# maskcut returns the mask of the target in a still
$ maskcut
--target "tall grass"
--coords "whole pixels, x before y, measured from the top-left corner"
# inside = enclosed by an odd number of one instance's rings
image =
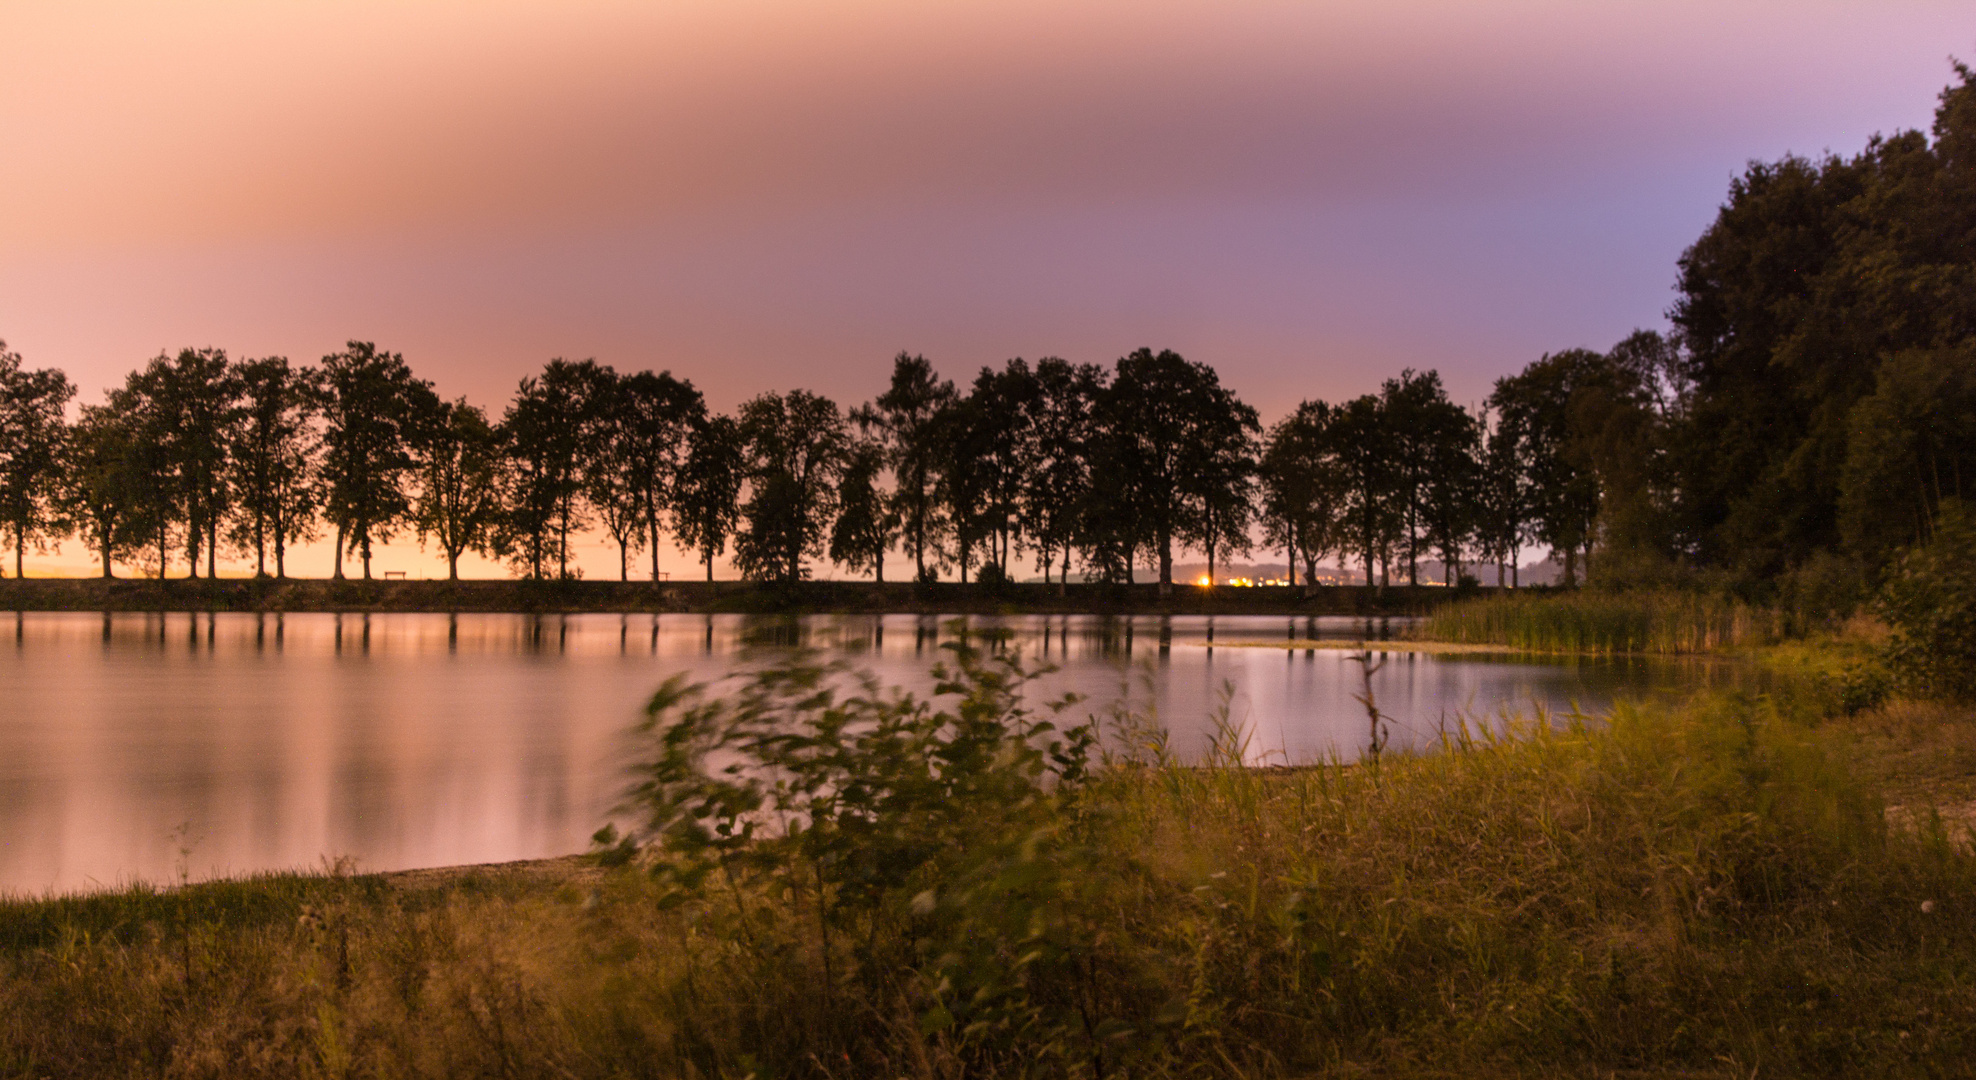
[[[692,885],[650,851],[594,879],[559,883],[486,875],[408,891],[372,878],[283,878],[0,908],[0,1074],[45,1076],[988,1076],[1947,1075],[1963,1071],[1976,1050],[1976,866],[1934,822],[1915,832],[1885,828],[1878,802],[1819,731],[1781,719],[1766,701],[1726,695],[1679,708],[1623,707],[1598,726],[1534,717],[1506,736],[1456,729],[1438,753],[1383,755],[1376,766],[1242,767],[1237,738],[1203,767],[1176,767],[1153,746],[981,824],[970,849],[933,853],[892,900],[858,901],[843,864],[809,867],[795,845],[713,866]]]
[[[1775,641],[1783,625],[1775,612],[1711,595],[1680,591],[1618,593],[1586,590],[1558,593],[1519,592],[1454,602],[1437,609],[1422,624],[1421,633],[1430,640],[1507,646],[1518,650],[1578,653],[1694,654]]]

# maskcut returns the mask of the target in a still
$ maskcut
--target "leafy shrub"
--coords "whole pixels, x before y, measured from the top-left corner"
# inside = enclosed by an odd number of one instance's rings
[[[1943,500],[1928,542],[1906,550],[1896,561],[1879,597],[1879,612],[1893,630],[1885,652],[1889,666],[1908,688],[1923,695],[1968,699],[1976,696],[1976,520],[1958,500]]]
[[[834,1002],[883,1002],[910,1012],[921,1032],[959,1060],[1029,1066],[1068,1054],[1102,1057],[1127,1029],[1095,1000],[1087,935],[1078,932],[1079,893],[1093,880],[1098,853],[1079,842],[1079,798],[1091,768],[1095,736],[1090,723],[1062,729],[1024,704],[1023,690],[1033,677],[1015,658],[989,659],[970,645],[954,644],[952,658],[935,669],[936,695],[952,703],[946,708],[836,666],[798,660],[753,672],[727,697],[675,677],[653,697],[646,724],[658,747],[630,801],[641,821],[625,839],[606,829],[596,837],[614,862],[634,848],[652,849],[669,905],[693,905],[737,946],[751,982],[797,989],[813,1001],[763,1000],[784,1017],[827,1008],[809,1024],[776,1028],[796,1035],[793,1044],[760,1048],[770,1058],[795,1061],[825,1045],[846,1059],[870,1058],[874,1029]],[[809,928],[766,914],[772,906],[806,918]],[[740,1066],[717,1057],[697,1063],[712,1073]],[[1075,698],[1046,705],[1053,716]]]

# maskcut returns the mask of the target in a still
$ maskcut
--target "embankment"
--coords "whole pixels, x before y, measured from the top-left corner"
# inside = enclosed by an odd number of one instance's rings
[[[812,581],[786,585],[746,582],[657,582],[477,580],[167,579],[29,579],[0,579],[0,611],[524,612],[1054,614],[1178,615],[1399,616],[1424,614],[1452,597],[1453,590],[1435,587],[1320,586],[1316,588],[1175,586],[1163,596],[1157,585],[1011,584],[998,586]]]

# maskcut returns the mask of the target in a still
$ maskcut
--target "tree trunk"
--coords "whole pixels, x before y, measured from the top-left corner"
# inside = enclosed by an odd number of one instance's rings
[[[706,555],[706,581],[711,584],[714,580],[713,561],[713,554],[711,549],[709,548]]]
[[[1172,567],[1171,538],[1170,533],[1163,529],[1159,536],[1159,593],[1163,596],[1170,595],[1172,584],[1171,573]]]
[[[1576,549],[1574,545],[1566,544],[1563,552],[1564,558],[1564,573],[1563,586],[1567,588],[1576,587]]]
[[[449,549],[448,553],[449,559],[449,581],[458,581],[457,563],[460,552],[460,549]]]
[[[648,517],[648,527],[651,546],[652,565],[651,574],[651,580],[656,583],[659,579],[659,529],[657,516],[654,514]]]
[[[16,530],[16,579],[24,578],[24,530]]]
[[[346,528],[340,522],[337,527],[336,545],[333,566],[333,578],[339,580],[345,578],[343,562],[346,549]]]
[[[217,516],[209,517],[207,539],[208,579],[216,579],[217,525]]]
[[[628,582],[628,541],[620,541],[620,560],[621,582]]]

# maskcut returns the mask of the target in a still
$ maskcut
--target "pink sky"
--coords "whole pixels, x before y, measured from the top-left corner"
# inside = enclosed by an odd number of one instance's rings
[[[954,378],[1015,355],[1107,362],[1143,344],[1207,360],[1270,420],[1303,398],[1357,395],[1406,366],[1438,368],[1464,402],[1548,349],[1608,345],[1636,327],[1660,327],[1680,251],[1704,228],[1747,159],[1858,149],[1872,133],[1926,125],[1954,54],[1976,60],[1976,8],[1964,3],[1713,2],[1339,3],[362,3],[81,3],[0,5],[0,335],[32,365],[65,368],[91,401],[157,351],[191,345],[311,361],[357,337],[400,352],[441,391],[500,410],[517,380],[558,354],[690,377],[723,410],[760,390],[806,387],[854,404],[881,390],[894,351],[921,351]],[[434,564],[401,547],[381,565],[428,573]],[[48,569],[80,560],[74,543]]]

